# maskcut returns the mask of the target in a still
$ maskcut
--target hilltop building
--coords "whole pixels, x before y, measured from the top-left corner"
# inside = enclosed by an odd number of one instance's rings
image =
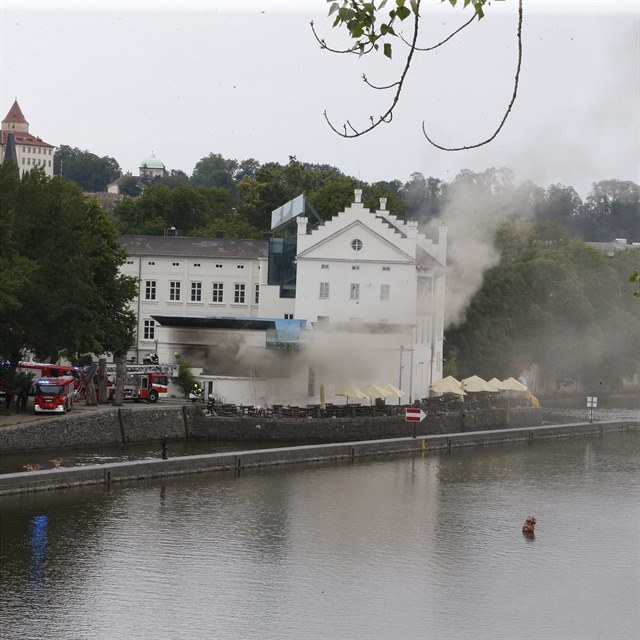
[[[29,132],[29,126],[16,99],[2,122],[2,126],[0,142],[0,162],[4,162],[5,158],[10,159],[16,163],[23,174],[35,167],[40,167],[48,177],[53,177],[53,156],[55,147],[34,134]]]
[[[141,161],[138,176],[134,176],[130,173],[122,174],[114,181],[107,185],[107,193],[114,195],[121,195],[121,186],[124,182],[134,178],[142,189],[146,184],[151,182],[157,178],[162,178],[167,176],[167,172],[164,163],[152,155],[151,157]]]
[[[346,385],[365,386],[370,383],[390,383],[404,391],[403,403],[426,396],[432,380],[441,379],[445,289],[446,229],[440,226],[436,242],[417,232],[417,222],[403,222],[387,211],[384,198],[376,212],[364,208],[361,191],[356,189],[354,202],[330,220],[315,226],[301,210],[283,222],[296,230],[293,234],[259,240],[235,240],[224,238],[183,238],[170,229],[164,237],[124,236],[121,241],[129,256],[122,272],[139,278],[139,296],[131,303],[139,318],[135,350],[128,356],[140,360],[154,351],[164,363],[180,357],[201,371],[199,377],[207,393],[213,393],[221,401],[268,405],[277,403],[316,404],[325,396],[333,402],[345,402],[331,397],[332,391]]]

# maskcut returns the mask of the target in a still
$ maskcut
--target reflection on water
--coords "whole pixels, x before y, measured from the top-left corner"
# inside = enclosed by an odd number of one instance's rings
[[[459,639],[638,640],[638,510],[640,438],[637,431],[597,437],[452,451],[450,455],[424,454],[338,464],[328,463],[244,472],[240,477],[222,473],[119,485],[108,490],[93,488],[0,498],[2,522],[0,529],[0,626],[6,638],[107,639],[149,640],[207,638],[238,639]],[[520,527],[528,514],[537,516],[536,538],[524,539]]]

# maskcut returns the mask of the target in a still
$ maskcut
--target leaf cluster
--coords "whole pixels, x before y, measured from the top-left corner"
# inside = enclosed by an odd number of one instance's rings
[[[382,53],[388,58],[392,58],[392,44],[391,39],[398,36],[394,26],[398,21],[402,22],[412,15],[420,16],[420,0],[394,0],[390,2],[383,0],[377,3],[365,0],[326,0],[330,3],[329,16],[334,16],[333,27],[346,29],[349,37],[353,42],[351,51],[363,55],[373,50],[378,51],[382,43]],[[463,6],[472,5],[479,19],[484,16],[484,6],[487,0],[463,0]],[[441,2],[448,1],[452,6],[456,6],[458,0],[441,0]]]

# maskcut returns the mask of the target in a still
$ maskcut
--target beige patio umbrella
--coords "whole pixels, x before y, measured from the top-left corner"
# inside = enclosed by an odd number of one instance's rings
[[[390,394],[388,389],[382,388],[384,386],[373,383],[371,383],[361,389],[370,399],[384,398],[390,395]]]
[[[461,383],[452,376],[448,376],[435,383],[430,387],[432,391],[439,395],[450,393],[462,396],[466,395]]]
[[[336,396],[341,396],[346,397],[346,401],[348,405],[349,398],[363,399],[367,399],[369,396],[362,390],[357,387],[351,383],[334,389],[331,395]]]
[[[514,391],[526,391],[527,387],[517,380],[511,377],[503,381],[504,389]]]
[[[495,377],[488,381],[488,382],[499,390],[505,390],[504,383],[500,380]]]
[[[400,398],[405,395],[404,391],[396,387],[390,383],[385,383],[378,386],[386,391],[385,397],[391,397]]]
[[[478,376],[474,375],[463,380],[462,382],[462,386],[465,391],[473,393],[484,392],[489,392],[493,393],[499,391],[499,389]]]

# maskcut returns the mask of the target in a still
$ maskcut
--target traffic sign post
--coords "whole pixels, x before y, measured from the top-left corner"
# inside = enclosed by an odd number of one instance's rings
[[[416,438],[416,423],[420,422],[426,418],[426,415],[422,409],[413,407],[407,407],[405,410],[405,421],[409,422],[413,422],[413,437]]]

